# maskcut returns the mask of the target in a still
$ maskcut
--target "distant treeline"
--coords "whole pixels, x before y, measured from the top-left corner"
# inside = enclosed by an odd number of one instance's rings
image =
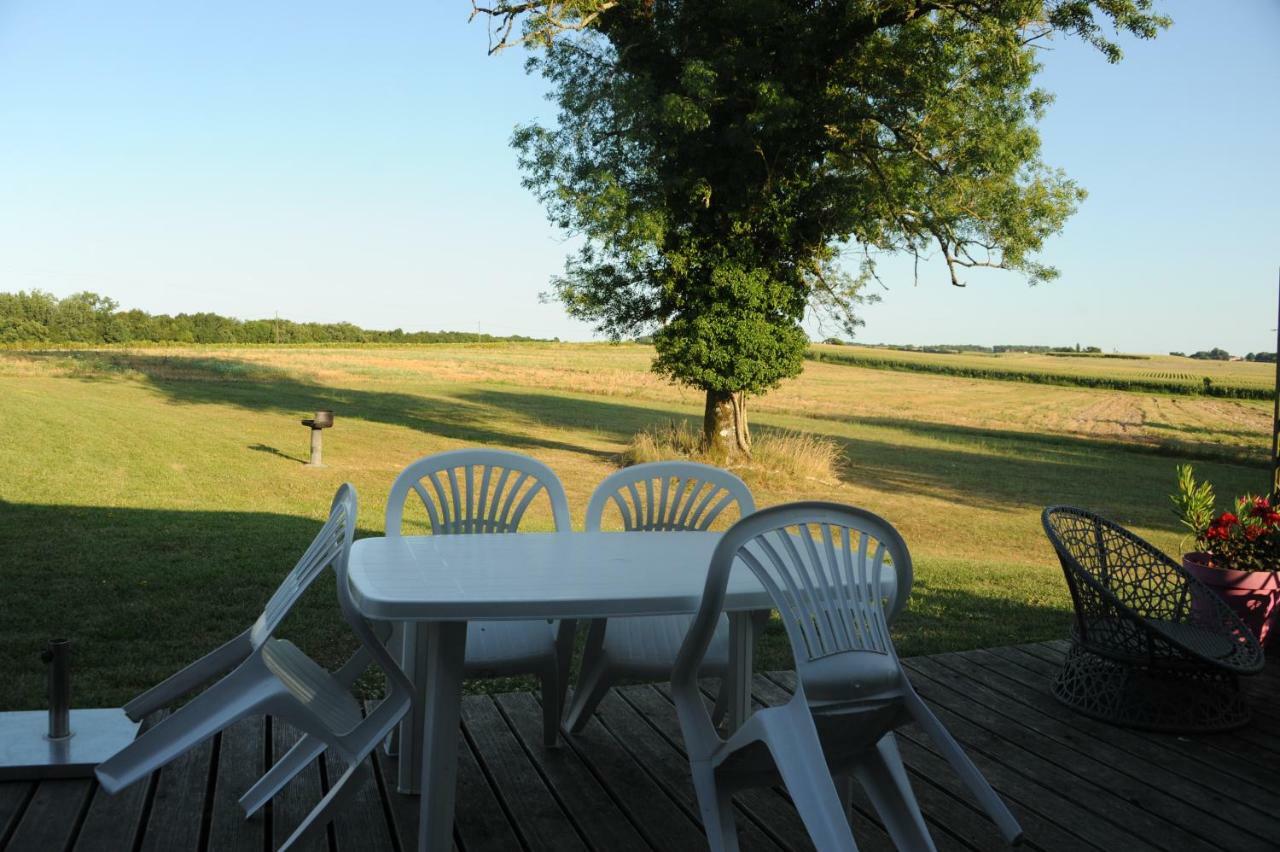
[[[0,343],[27,343],[31,342],[91,344],[164,343],[429,343],[530,341],[538,339],[520,336],[499,336],[457,331],[419,332],[366,330],[350,323],[303,323],[282,319],[242,320],[207,312],[154,315],[140,310],[121,310],[114,300],[88,291],[60,299],[49,293],[36,290],[28,292],[0,293]]]
[[[1197,360],[1205,360],[1228,361],[1233,357],[1229,352],[1221,348],[1216,347],[1209,350],[1196,351],[1188,355],[1183,352],[1169,352],[1171,356],[1185,357]],[[1250,362],[1275,363],[1277,356],[1275,352],[1262,352],[1254,353],[1246,353],[1243,360]]]
[[[1104,353],[1098,346],[1066,346],[1016,345],[1012,344],[988,346],[969,344],[953,344],[927,345],[859,343],[862,348],[934,354],[965,354],[969,353],[992,354],[1011,353],[1043,354],[1059,357],[1080,357],[1131,360],[1151,360],[1151,355],[1120,353]],[[1216,347],[1209,350],[1197,351],[1190,354],[1178,351],[1170,352],[1171,356],[1183,357],[1199,360],[1211,360],[1228,361],[1234,358],[1227,350]],[[1242,360],[1253,362],[1275,363],[1277,356],[1274,352],[1247,353]],[[830,345],[846,345],[846,341],[836,338],[827,338],[821,342]]]
[[[970,378],[1096,388],[1138,392],[1209,396],[1246,399],[1271,399],[1275,393],[1270,389],[1216,384],[1207,376],[1199,382],[1171,380],[1148,377],[1126,377],[1046,372],[901,359],[810,349],[806,357],[811,360],[843,364],[865,368],[928,373]]]

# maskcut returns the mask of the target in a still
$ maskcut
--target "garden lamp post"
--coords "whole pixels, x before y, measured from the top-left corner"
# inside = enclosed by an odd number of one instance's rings
[[[305,466],[314,467],[323,467],[322,460],[322,430],[333,426],[334,419],[332,410],[316,410],[314,418],[300,420],[302,424],[310,429],[310,459]]]

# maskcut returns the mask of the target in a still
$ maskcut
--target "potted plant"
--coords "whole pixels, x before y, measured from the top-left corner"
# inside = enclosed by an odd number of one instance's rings
[[[1215,495],[1209,482],[1196,482],[1191,465],[1182,465],[1177,468],[1178,487],[1172,499],[1180,519],[1194,539],[1196,549],[1183,555],[1183,566],[1194,576],[1215,591],[1250,628],[1265,646],[1280,634],[1280,556],[1280,504],[1265,496],[1243,495],[1235,501],[1234,511],[1217,512]]]

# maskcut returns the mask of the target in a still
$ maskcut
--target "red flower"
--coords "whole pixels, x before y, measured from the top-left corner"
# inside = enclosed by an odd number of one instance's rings
[[[1252,541],[1256,540],[1261,535],[1265,532],[1264,528],[1254,526],[1244,527],[1244,534],[1247,540]]]
[[[1216,519],[1215,524],[1223,526],[1229,526],[1237,524],[1239,521],[1238,517],[1234,514],[1229,512],[1224,512]]]
[[[1264,522],[1268,524],[1273,525],[1280,523],[1280,513],[1273,510],[1269,510],[1260,516]]]
[[[1227,540],[1229,537],[1229,529],[1225,526],[1216,523],[1207,528],[1204,534],[1204,538],[1208,540]]]

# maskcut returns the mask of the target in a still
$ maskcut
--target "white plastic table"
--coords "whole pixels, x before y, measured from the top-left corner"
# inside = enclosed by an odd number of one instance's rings
[[[419,850],[449,850],[452,842],[458,735],[467,621],[474,620],[583,619],[602,617],[694,613],[700,602],[710,558],[721,535],[707,532],[561,532],[372,538],[356,541],[350,554],[349,574],[353,598],[363,614],[372,619],[421,623],[421,629],[407,631],[405,669],[420,696],[401,728],[399,790],[407,793],[422,790]],[[753,640],[750,611],[771,608],[771,600],[750,571],[734,571],[728,585],[725,608],[730,613],[730,727],[740,724],[749,711]]]

